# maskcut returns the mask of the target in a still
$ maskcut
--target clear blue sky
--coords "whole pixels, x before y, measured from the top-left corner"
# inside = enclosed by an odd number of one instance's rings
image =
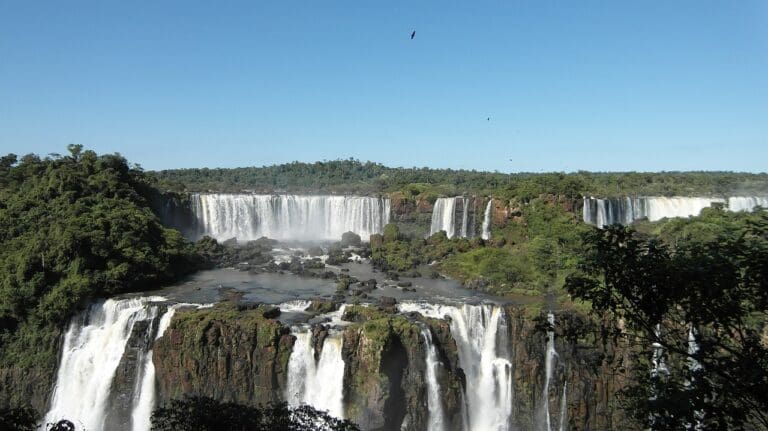
[[[100,152],[119,152],[148,169],[188,167],[230,167],[354,157],[395,166],[425,166],[507,171],[594,170],[768,170],[768,1],[463,1],[188,1],[58,1],[0,0],[0,153],[63,153],[67,144],[77,143]]]

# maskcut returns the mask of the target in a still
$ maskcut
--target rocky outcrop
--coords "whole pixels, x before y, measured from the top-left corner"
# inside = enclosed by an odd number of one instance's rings
[[[45,337],[37,338],[29,337],[40,344],[28,346],[30,355],[21,362],[8,361],[8,366],[0,366],[0,408],[29,406],[38,412],[45,412],[55,383],[56,375],[57,353],[60,349],[62,339],[61,334],[61,329],[53,326],[46,328],[47,333]]]
[[[591,326],[586,317],[569,311],[555,313],[555,349],[557,353],[547,397],[551,417],[559,418],[564,395],[565,399],[567,430],[581,430],[640,429],[637,425],[632,423],[618,406],[617,395],[624,385],[625,377],[616,370],[628,368],[628,350],[609,344],[603,344],[595,330],[583,330]],[[547,334],[521,307],[507,307],[512,350],[511,354],[514,371],[514,384],[515,402],[512,415],[515,429],[536,429],[536,424],[541,422],[544,399]],[[573,339],[573,332],[581,331],[579,340]]]
[[[447,429],[461,429],[466,381],[459,362],[457,346],[451,333],[449,320],[426,318],[417,313],[397,314],[393,307],[347,305],[343,319],[350,322],[343,332],[342,358],[345,364],[343,392],[345,417],[359,424],[363,430],[425,430],[429,419],[426,367],[427,346],[423,330],[429,331],[440,363],[437,379]],[[264,307],[239,308],[231,304],[223,304],[210,309],[178,311],[164,336],[156,341],[154,353],[160,403],[185,395],[200,395],[252,405],[284,399],[289,358],[295,339],[279,321],[264,317]],[[572,312],[560,312],[555,315],[555,347],[557,354],[548,391],[545,396],[545,368],[547,353],[547,331],[540,327],[541,318],[532,318],[524,307],[507,306],[505,324],[497,336],[509,338],[507,356],[512,364],[513,402],[511,420],[513,429],[536,429],[541,426],[543,413],[547,406],[555,424],[564,416],[569,430],[636,429],[617,406],[616,395],[624,385],[623,376],[615,371],[628,368],[626,348],[603,344],[595,328],[585,317]],[[316,324],[311,331],[316,354],[321,351],[328,330]]]
[[[159,399],[161,403],[187,395],[212,397],[218,400],[254,405],[283,400],[286,385],[288,361],[295,339],[279,321],[265,318],[263,307],[241,310],[231,304],[221,304],[211,309],[181,310],[177,312],[165,334],[155,342],[153,361],[156,368]]]
[[[29,406],[38,412],[45,412],[49,401],[50,391],[53,386],[56,376],[54,367],[36,366],[31,366],[27,367],[16,367],[0,368],[0,408],[11,407]]]
[[[157,318],[146,320],[141,320],[134,323],[122,357],[113,377],[108,404],[108,408],[105,420],[105,429],[128,429],[131,424],[131,415],[137,382],[141,377],[141,372],[143,368],[143,359],[157,333]]]
[[[440,355],[445,367],[439,378],[442,393],[443,410],[450,413],[447,419],[450,429],[459,429],[461,422],[461,374],[457,367],[456,347],[450,336],[446,321],[426,321],[410,320],[403,316],[393,316],[379,310],[358,310],[365,307],[354,307],[348,312],[359,320],[364,317],[370,319],[359,325],[350,327],[345,331],[343,355],[346,364],[345,379],[347,416],[366,430],[426,430],[428,415],[426,376],[426,347],[421,330],[430,330],[441,343]]]
[[[407,197],[401,192],[389,193],[390,203],[390,222],[396,223],[403,233],[410,236],[421,237],[426,236],[429,232],[433,207],[433,203],[426,198],[416,197]]]

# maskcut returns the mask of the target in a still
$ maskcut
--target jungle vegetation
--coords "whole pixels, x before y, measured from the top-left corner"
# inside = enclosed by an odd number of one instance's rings
[[[67,155],[52,155],[45,158],[29,155],[19,158],[12,154],[0,158],[0,368],[54,370],[58,335],[70,317],[95,298],[148,289],[170,282],[196,269],[201,264],[196,249],[178,231],[164,227],[149,206],[152,190],[148,177],[118,154],[100,155],[71,144]]]
[[[612,226],[604,230],[591,229],[584,234],[585,251],[578,264],[578,270],[568,277],[566,288],[574,297],[589,303],[596,320],[603,323],[602,333],[606,339],[618,340],[632,347],[632,368],[628,371],[630,378],[622,399],[628,409],[640,423],[651,429],[705,429],[709,430],[768,429],[768,314],[768,213],[738,214],[713,208],[704,210],[700,216],[686,220],[680,219],[657,225],[653,232],[640,232],[631,227]]]
[[[371,162],[363,162],[353,159],[343,159],[310,163],[295,162],[281,165],[225,169],[207,168],[166,170],[147,173],[160,190],[180,192],[230,192],[251,191],[264,193],[283,192],[303,193],[368,194],[403,192],[406,196],[419,195],[424,197],[451,196],[467,193],[526,201],[542,194],[552,194],[570,197],[592,196],[607,197],[631,195],[662,196],[696,196],[768,194],[768,174],[760,174],[729,172],[663,172],[657,173],[635,172],[515,173],[488,172],[464,170],[421,168],[393,168]]]

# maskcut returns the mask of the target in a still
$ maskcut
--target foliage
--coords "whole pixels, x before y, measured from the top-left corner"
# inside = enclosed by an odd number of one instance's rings
[[[64,419],[54,423],[49,423],[42,425],[38,425],[37,417],[38,415],[36,411],[29,407],[22,407],[20,408],[0,408],[0,431],[35,431],[40,429],[44,426],[47,431],[76,431],[75,426],[69,421]]]
[[[26,407],[24,408],[0,408],[0,430],[5,431],[33,431],[37,429],[37,413],[31,408]]]
[[[349,421],[335,418],[323,412],[306,405],[294,408],[288,407],[286,403],[268,405],[264,407],[253,407],[216,401],[210,398],[200,397],[188,397],[182,400],[174,400],[167,406],[156,409],[152,415],[152,431],[216,431],[220,430],[243,431],[355,431],[360,429]]]
[[[97,156],[93,151],[82,151],[82,146],[70,145],[70,155],[42,158],[32,155],[24,156],[19,162],[14,154],[3,157],[0,167],[0,365],[53,367],[58,328],[93,297],[152,288],[193,270],[199,264],[191,245],[177,231],[164,228],[150,209],[146,198],[151,187],[143,172],[129,166],[126,160],[117,154]]]
[[[422,197],[433,203],[438,196],[452,196],[463,193],[495,196],[507,199],[515,198],[525,202],[546,193],[572,197],[585,195],[606,196],[640,195],[657,196],[688,195],[761,194],[768,190],[768,174],[756,174],[725,172],[671,172],[651,173],[635,172],[595,173],[582,171],[573,173],[521,173],[511,174],[465,170],[419,168],[391,168],[375,163],[347,159],[308,163],[295,162],[281,165],[227,169],[185,169],[150,172],[160,189],[178,191],[209,191],[232,192],[247,190],[269,193],[284,192],[310,193],[314,192],[367,194],[401,192],[408,198]]]
[[[712,209],[695,218],[673,222],[661,227],[659,235],[639,234],[631,229],[615,226],[604,230],[592,229],[585,237],[586,250],[580,271],[567,279],[567,288],[575,297],[591,302],[595,315],[626,323],[624,329],[606,330],[606,336],[621,337],[634,344],[638,353],[634,359],[633,380],[624,395],[627,405],[641,422],[654,429],[684,429],[690,424],[699,424],[704,429],[721,429],[768,428],[768,342],[764,337],[768,311],[768,213],[738,214]]]

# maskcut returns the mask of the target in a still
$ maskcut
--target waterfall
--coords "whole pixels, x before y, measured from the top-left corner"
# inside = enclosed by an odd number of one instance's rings
[[[431,222],[430,232],[430,236],[442,230],[446,232],[447,236],[451,239],[454,235],[455,230],[454,221],[456,198],[438,198],[434,204]]]
[[[427,431],[445,431],[445,418],[442,405],[441,394],[439,383],[437,379],[438,370],[440,365],[438,360],[436,348],[433,342],[431,331],[427,326],[422,329],[422,336],[424,339],[426,347],[425,363],[429,418]]]
[[[307,310],[311,305],[311,301],[307,300],[292,300],[279,304],[279,308],[282,313],[297,312],[303,312]]]
[[[617,224],[627,225],[639,219],[646,218],[651,221],[656,221],[664,218],[687,217],[699,215],[702,209],[710,207],[714,204],[727,204],[728,210],[736,212],[741,211],[751,212],[756,207],[768,208],[768,197],[746,197],[742,196],[725,199],[713,197],[630,197],[601,199],[592,197],[584,198],[582,215],[585,222],[601,228],[608,225]]]
[[[547,342],[545,364],[545,381],[542,399],[542,405],[541,416],[539,422],[539,428],[548,431],[552,431],[552,427],[549,406],[549,389],[554,369],[554,364],[557,353],[555,349],[554,338],[554,327],[555,321],[553,313],[549,312],[547,316],[547,320],[550,328],[547,332]]]
[[[177,308],[188,306],[202,308],[211,306],[181,303],[169,306],[162,315],[158,316],[161,306],[157,303],[167,300],[161,296],[146,297],[116,300],[112,299],[91,305],[88,310],[73,318],[65,335],[51,406],[45,417],[45,423],[52,423],[64,418],[72,421],[78,428],[94,430],[105,429],[130,429],[134,431],[147,431],[151,429],[150,417],[156,401],[156,383],[152,352],[153,342],[164,335]],[[124,370],[120,380],[133,376],[133,387],[127,388],[115,384],[117,370]],[[127,405],[123,406],[121,400],[127,400]],[[135,356],[135,365],[131,360]]]
[[[146,354],[143,360],[143,374],[139,380],[137,377],[137,387],[134,392],[137,395],[135,399],[135,406],[131,415],[133,431],[149,431],[151,427],[151,413],[155,406],[156,390],[155,381],[155,369],[153,361],[153,353],[150,349]],[[177,309],[186,304],[173,304],[162,316],[158,325],[157,333],[154,339],[156,340],[163,336],[166,330],[170,324],[171,320]]]
[[[488,202],[485,209],[484,213],[484,217],[482,225],[482,239],[489,240],[491,236],[491,225],[492,207],[493,199],[491,198]]]
[[[590,197],[584,199],[583,212],[583,220],[600,228],[609,225],[618,224],[627,225],[637,220],[645,218],[651,221],[657,221],[665,218],[688,217],[698,215],[702,209],[710,207],[715,203],[725,203],[725,199],[712,197],[635,197],[613,198],[603,199]]]
[[[728,197],[728,210],[736,212],[743,211],[748,212],[752,212],[755,207],[759,206],[764,209],[768,209],[768,197]]]
[[[474,236],[474,205],[472,204],[475,198],[463,197],[452,197],[448,198],[438,198],[434,204],[431,221],[430,232],[430,236],[442,230],[446,232],[448,238],[458,237],[467,238]],[[457,208],[461,208],[461,217],[460,221],[456,216]],[[457,202],[460,202],[461,206],[457,206]]]
[[[512,367],[509,360],[507,326],[505,312],[501,307],[490,305],[473,305],[453,306],[405,302],[398,305],[400,312],[417,312],[427,317],[440,318],[450,317],[451,332],[458,348],[459,361],[466,377],[466,387],[465,398],[467,418],[467,429],[471,431],[509,430],[512,405]]]
[[[559,431],[566,431],[567,427],[567,380],[563,387],[563,392],[561,400],[560,414]]]
[[[242,241],[258,239],[263,236],[280,240],[339,240],[342,234],[349,231],[354,232],[366,240],[373,234],[382,233],[390,217],[390,201],[386,198],[351,196],[314,196],[235,194],[192,194],[191,199],[193,212],[196,220],[197,230],[200,235],[208,235],[220,240],[235,238]]]
[[[159,297],[147,297],[121,300],[108,300],[93,305],[82,314],[73,318],[65,335],[51,406],[45,418],[45,423],[54,422],[65,418],[85,429],[104,429],[108,411],[113,379],[136,323],[151,321],[156,317],[157,307],[149,302],[165,300]]]
[[[342,334],[331,332],[324,340],[322,350],[317,361],[311,333],[307,328],[294,328],[293,333],[296,339],[289,361],[286,399],[291,406],[307,404],[319,410],[324,410],[334,417],[344,418],[343,393],[343,381],[345,365],[342,356]]]

